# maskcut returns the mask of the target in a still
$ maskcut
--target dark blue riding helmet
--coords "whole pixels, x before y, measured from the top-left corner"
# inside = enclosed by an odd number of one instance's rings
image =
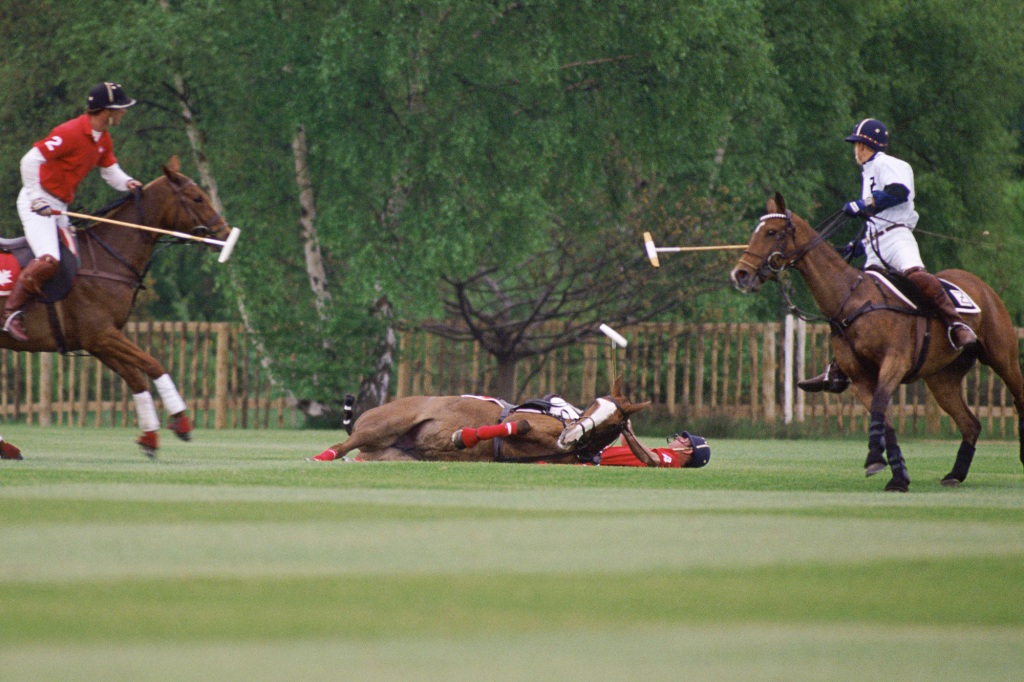
[[[137,101],[128,97],[120,84],[109,82],[103,82],[92,87],[88,93],[87,106],[88,111],[99,111],[105,109],[125,109],[134,105]]]
[[[876,119],[869,118],[863,120],[855,126],[851,135],[847,136],[844,140],[852,143],[856,142],[860,142],[876,151],[884,151],[888,148],[889,138],[888,131],[883,123]]]
[[[683,431],[680,435],[685,438],[689,439],[693,450],[690,461],[685,466],[685,468],[701,468],[707,464],[711,455],[711,449],[706,440],[702,437]]]

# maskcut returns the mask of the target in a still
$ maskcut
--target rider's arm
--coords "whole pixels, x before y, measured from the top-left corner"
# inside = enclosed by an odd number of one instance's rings
[[[873,206],[874,206],[873,215],[877,213],[905,202],[909,196],[909,189],[903,184],[894,183],[885,186],[883,190],[876,190],[872,192]]]
[[[121,191],[127,191],[128,185],[133,179],[123,171],[117,162],[107,167],[100,167],[100,175],[106,183],[116,190]]]
[[[43,195],[44,191],[41,186],[40,177],[40,167],[45,163],[45,159],[42,154],[36,147],[32,147],[22,158],[20,164],[20,169],[23,186],[28,189],[32,198],[37,198]]]

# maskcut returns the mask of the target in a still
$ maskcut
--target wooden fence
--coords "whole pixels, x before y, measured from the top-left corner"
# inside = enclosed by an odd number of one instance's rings
[[[501,396],[514,402],[554,392],[581,406],[607,391],[615,375],[623,376],[632,399],[653,401],[653,411],[685,422],[694,419],[730,419],[772,423],[806,423],[831,433],[867,432],[868,415],[851,394],[806,394],[795,389],[796,379],[821,371],[830,358],[828,326],[787,319],[784,323],[730,324],[651,323],[619,329],[629,341],[627,349],[614,349],[603,337],[519,363],[516,377],[517,396]],[[139,345],[161,360],[176,383],[198,425],[207,428],[294,428],[306,422],[278,387],[272,386],[241,325],[226,323],[130,322],[125,331]],[[125,382],[91,356],[17,353],[0,350],[0,418],[42,425],[135,426],[135,404]],[[452,341],[420,331],[406,331],[399,334],[399,361],[394,373],[393,392],[396,397],[419,394],[492,394],[496,364],[476,343]],[[1016,434],[1017,421],[1011,398],[1000,380],[987,367],[977,366],[968,374],[965,391],[969,403],[982,420],[985,438],[1010,438]],[[901,386],[894,398],[893,418],[900,432],[930,434],[954,432],[921,383]],[[1024,338],[1024,329],[1017,329],[1018,339]]]
[[[810,423],[829,433],[867,432],[868,414],[849,390],[842,394],[807,394],[794,388],[796,380],[822,371],[830,358],[828,325],[808,324],[790,317],[783,323],[748,324],[744,323],[712,324],[650,323],[619,329],[629,342],[626,350],[617,350],[601,338],[522,363],[517,368],[517,396],[501,396],[514,401],[554,392],[581,406],[607,391],[615,374],[623,375],[633,400],[653,400],[655,411],[680,419],[732,419],[774,423]],[[459,343],[418,332],[402,334],[395,387],[397,396],[425,393],[490,393],[496,364],[473,343]],[[986,438],[1010,438],[1017,433],[1017,415],[1005,386],[993,372],[979,364],[967,375],[966,398],[981,420]],[[893,400],[893,418],[899,431],[932,435],[954,432],[954,428],[920,382],[900,387]],[[1024,337],[1024,329],[1017,329],[1018,340]]]
[[[240,325],[225,323],[130,322],[123,331],[138,345],[160,359],[179,388],[197,425],[207,428],[260,428],[295,426],[302,421],[298,411],[288,405],[283,395],[271,386]],[[134,426],[136,422],[134,401],[130,391],[122,379],[90,355],[34,354],[2,350],[0,354],[0,418],[42,425],[113,426]],[[158,409],[162,409],[158,396],[154,396]]]

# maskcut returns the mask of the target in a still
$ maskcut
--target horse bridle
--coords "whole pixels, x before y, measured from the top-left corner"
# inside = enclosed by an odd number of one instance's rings
[[[141,271],[137,270],[109,245],[94,233],[90,231],[90,237],[127,270],[131,272],[133,279],[123,278],[113,273],[107,273],[102,271],[80,270],[80,274],[88,276],[95,276],[116,281],[122,281],[135,289],[135,295],[141,287],[145,277],[152,264],[154,254],[152,254]],[[191,201],[184,195],[184,190],[192,186],[198,186],[193,180],[186,178],[187,182],[179,184],[172,179],[168,178],[170,185],[178,206],[192,222],[198,225],[192,229],[192,233],[197,235],[204,231],[209,234],[214,234],[213,228],[225,222],[218,212],[214,210],[217,221],[208,226],[203,222],[194,208]],[[137,209],[137,221],[140,225],[144,224],[144,214],[141,196],[142,190],[138,188],[132,193]]]
[[[845,221],[843,211],[838,211],[827,218],[822,223],[825,227],[816,231],[816,237],[791,252],[787,252],[783,246],[787,239],[795,241],[795,225],[790,211],[786,209],[785,213],[775,212],[762,215],[759,219],[759,229],[769,220],[778,219],[785,220],[787,224],[775,235],[776,250],[761,256],[745,249],[742,255],[761,260],[761,264],[754,273],[763,282],[794,266],[808,253],[830,237]]]
[[[211,225],[207,225],[203,222],[192,204],[194,203],[187,198],[184,194],[185,189],[194,186],[198,187],[194,180],[187,178],[187,182],[179,184],[173,180],[169,179],[173,192],[178,204],[184,211],[188,217],[196,226],[192,229],[192,233],[198,236],[202,232],[209,234],[214,234],[213,228],[222,224],[227,225],[224,219],[215,209],[214,211],[217,221]]]

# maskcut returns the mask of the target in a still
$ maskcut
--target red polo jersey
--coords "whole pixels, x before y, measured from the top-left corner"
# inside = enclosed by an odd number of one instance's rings
[[[97,166],[105,168],[118,163],[114,155],[112,139],[108,132],[104,131],[98,141],[94,141],[88,115],[84,114],[55,127],[48,136],[34,145],[42,154],[46,160],[40,168],[40,182],[43,189],[54,196],[69,204],[73,201],[77,187],[90,171]]]
[[[620,445],[606,447],[601,454],[601,466],[623,466],[642,467],[647,466],[636,457],[628,446]],[[654,454],[660,458],[662,468],[682,468],[691,460],[691,452],[679,451],[667,447],[653,449]]]

